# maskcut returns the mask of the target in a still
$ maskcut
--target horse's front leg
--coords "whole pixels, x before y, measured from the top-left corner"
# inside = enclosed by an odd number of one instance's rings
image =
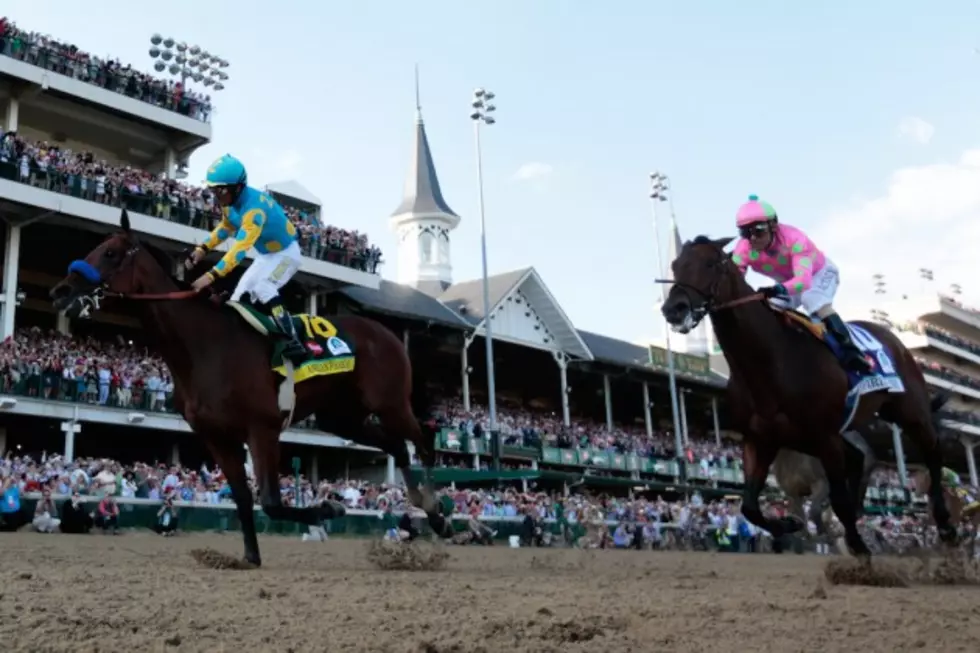
[[[804,526],[799,519],[792,517],[770,519],[763,514],[759,502],[761,494],[765,487],[770,467],[780,449],[776,446],[760,443],[753,439],[746,437],[743,449],[743,471],[745,478],[742,507],[742,512],[748,521],[771,534],[774,539],[799,530]]]

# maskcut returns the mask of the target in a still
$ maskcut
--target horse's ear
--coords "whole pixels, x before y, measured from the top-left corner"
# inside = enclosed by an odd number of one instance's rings
[[[722,250],[731,243],[734,238],[732,237],[723,237],[712,242],[717,247]]]
[[[124,207],[121,212],[120,227],[121,225],[122,230],[128,234],[131,230],[131,225],[127,210]]]

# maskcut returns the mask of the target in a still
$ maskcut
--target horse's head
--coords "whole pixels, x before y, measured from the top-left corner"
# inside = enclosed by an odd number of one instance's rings
[[[733,239],[727,238],[712,240],[704,236],[699,236],[692,241],[685,243],[678,256],[671,264],[673,275],[671,288],[661,310],[668,323],[681,333],[687,333],[696,327],[709,312],[719,305],[732,299],[736,286],[726,280],[738,278],[738,271],[723,248]]]
[[[74,261],[69,265],[68,274],[63,280],[53,287],[49,294],[56,309],[73,318],[90,316],[91,312],[100,308],[101,300],[108,294],[125,295],[147,291],[148,275],[153,272],[147,264],[147,259],[137,235],[131,228],[128,215],[125,209],[121,212],[120,231],[108,237],[83,258]]]

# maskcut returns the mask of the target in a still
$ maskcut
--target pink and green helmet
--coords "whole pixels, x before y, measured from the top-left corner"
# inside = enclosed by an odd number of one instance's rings
[[[751,224],[775,220],[777,216],[775,209],[768,203],[760,200],[757,195],[751,194],[748,199],[748,202],[744,203],[739,209],[736,216],[736,226],[740,228]]]

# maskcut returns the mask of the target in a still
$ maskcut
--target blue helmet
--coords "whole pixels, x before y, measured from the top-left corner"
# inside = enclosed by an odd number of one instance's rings
[[[247,173],[243,164],[233,156],[226,154],[218,159],[209,167],[204,185],[211,186],[222,186],[247,185]]]

